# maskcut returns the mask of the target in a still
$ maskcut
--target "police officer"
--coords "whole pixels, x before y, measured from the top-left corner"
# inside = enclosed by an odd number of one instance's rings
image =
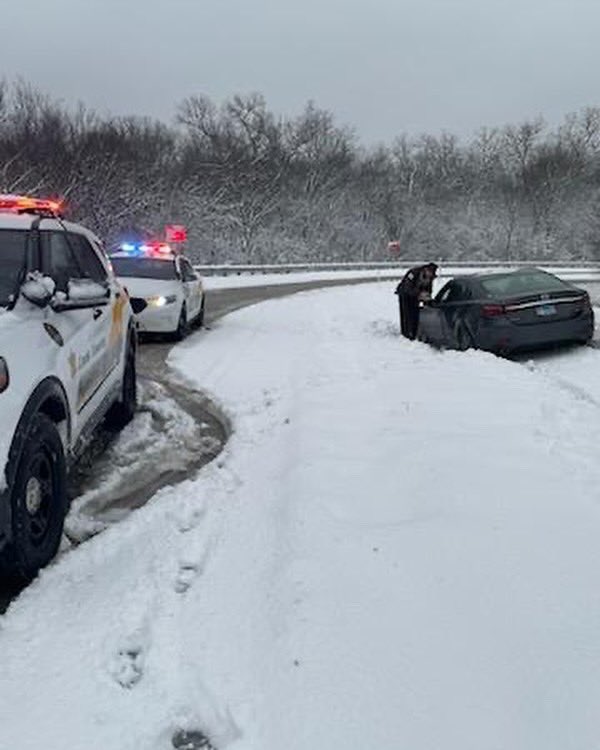
[[[410,269],[398,285],[395,292],[398,296],[399,300],[401,327],[401,332],[403,336],[411,340],[415,339],[418,331],[419,317],[419,302],[431,299],[433,281],[437,273],[438,267],[434,262]]]

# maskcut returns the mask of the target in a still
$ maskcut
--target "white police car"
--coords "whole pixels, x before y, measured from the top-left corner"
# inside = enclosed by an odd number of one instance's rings
[[[183,339],[191,325],[201,326],[204,320],[205,296],[201,279],[187,258],[175,252],[165,243],[122,244],[120,251],[111,255],[110,259],[117,277],[127,290],[138,322],[138,330],[142,332],[171,334],[177,339]]]
[[[136,403],[136,333],[128,297],[115,278],[97,237],[81,226],[63,221],[56,202],[16,196],[0,196],[0,466],[0,576],[28,580],[53,557],[59,546],[68,505],[66,479],[69,467],[89,442],[92,432],[106,417],[118,427],[132,418]]]

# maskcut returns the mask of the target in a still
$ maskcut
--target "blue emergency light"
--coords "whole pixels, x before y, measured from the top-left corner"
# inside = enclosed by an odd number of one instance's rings
[[[120,244],[120,250],[123,252],[133,256],[158,257],[167,257],[171,256],[173,252],[171,247],[167,243],[161,242],[140,242],[134,243],[128,242]]]

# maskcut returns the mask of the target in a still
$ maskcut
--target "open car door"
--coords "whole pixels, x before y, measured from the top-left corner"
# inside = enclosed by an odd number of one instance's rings
[[[430,302],[425,304],[421,307],[419,321],[419,339],[426,342],[438,345],[446,344],[444,332],[445,332],[444,303],[450,296],[455,283],[451,281],[446,284]]]

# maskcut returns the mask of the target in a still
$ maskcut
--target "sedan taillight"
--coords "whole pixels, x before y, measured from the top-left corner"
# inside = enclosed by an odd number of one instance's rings
[[[483,317],[488,318],[493,318],[501,316],[505,314],[506,310],[504,306],[499,304],[485,304],[481,306],[481,313]]]
[[[588,312],[592,308],[589,295],[586,291],[582,297],[577,300],[577,306]]]

